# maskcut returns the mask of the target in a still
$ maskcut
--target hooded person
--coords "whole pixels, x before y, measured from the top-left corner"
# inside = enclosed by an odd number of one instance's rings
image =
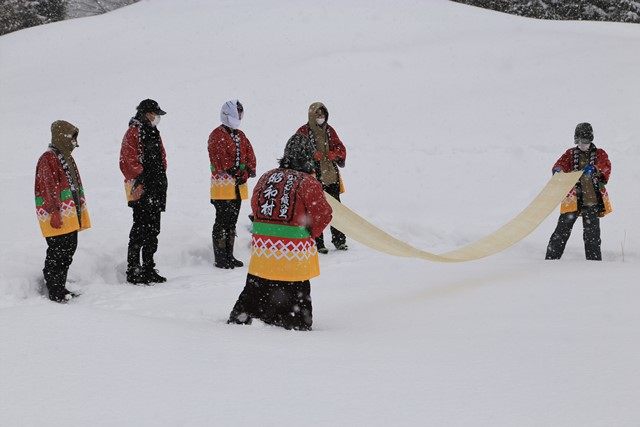
[[[315,174],[322,184],[323,190],[340,202],[340,195],[344,190],[339,169],[345,166],[346,156],[346,149],[334,128],[328,124],[329,114],[325,105],[320,102],[315,102],[308,108],[308,122],[297,130],[297,133],[309,138],[315,149],[313,158],[315,163]],[[332,243],[339,250],[347,250],[346,237],[343,233],[331,226]],[[316,241],[319,253],[328,254],[322,233]]]
[[[66,121],[58,120],[51,125],[51,142],[47,150],[42,154],[37,163],[35,177],[35,196],[36,212],[42,233],[46,240],[48,247],[43,272],[45,284],[51,301],[65,302],[77,295],[66,288],[67,274],[77,247],[77,232],[90,228],[91,224],[85,201],[84,189],[76,163],[71,153],[77,146],[78,128]]]
[[[609,180],[611,172],[611,164],[607,154],[604,150],[595,146],[593,129],[590,123],[579,123],[576,127],[574,134],[574,142],[576,146],[567,150],[555,163],[552,168],[552,173],[579,171],[583,171],[583,175],[561,203],[560,210],[560,215],[557,226],[549,241],[545,259],[552,260],[561,258],[575,222],[578,216],[582,216],[585,254],[587,260],[601,260],[600,218],[610,213],[612,209],[608,194],[605,186]]]
[[[270,170],[261,176],[253,192],[251,202],[253,221],[250,264],[245,286],[231,312],[228,323],[250,324],[254,317],[268,324],[296,330],[310,330],[312,326],[312,307],[310,289],[310,279],[319,275],[319,263],[316,239],[332,219],[332,210],[325,198],[320,182],[313,176],[315,165],[314,157],[315,145],[305,136],[296,133],[288,141],[278,168]]]
[[[166,282],[166,278],[160,275],[155,268],[154,256],[158,247],[158,237],[161,230],[161,213],[165,211],[168,182],[166,172],[167,166],[166,153],[160,133],[157,127],[161,117],[166,114],[154,99],[145,99],[136,107],[137,113],[130,121],[122,142],[119,165],[124,177],[125,190],[128,205],[133,211],[133,223],[129,236],[126,278],[129,283],[147,285]],[[142,254],[142,265],[140,260]]]
[[[235,258],[233,253],[236,234],[236,226],[241,205],[241,201],[248,198],[247,178],[256,177],[256,159],[251,143],[244,133],[239,128],[244,115],[243,105],[236,99],[225,102],[221,107],[220,120],[222,124],[214,129],[210,134],[208,140],[208,150],[211,174],[210,199],[215,209],[215,217],[212,234],[215,267],[226,269],[231,269],[244,266],[243,262]]]

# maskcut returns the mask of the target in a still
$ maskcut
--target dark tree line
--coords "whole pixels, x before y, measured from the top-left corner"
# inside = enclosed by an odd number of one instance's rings
[[[140,0],[67,0],[67,14],[68,18],[73,18],[96,15],[108,12],[124,6],[127,6]]]
[[[0,0],[0,35],[5,34],[25,28],[72,18],[94,15],[107,12],[133,3],[139,0]]]
[[[1,35],[25,28],[62,20],[66,17],[65,0],[0,0],[0,35]]]
[[[517,15],[542,19],[565,20],[590,20],[640,23],[640,1],[636,0],[451,0],[457,2]]]

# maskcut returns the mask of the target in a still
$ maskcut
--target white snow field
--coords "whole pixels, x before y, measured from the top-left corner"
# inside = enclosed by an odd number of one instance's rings
[[[640,426],[640,286],[640,190],[640,109],[640,26],[629,24],[539,21],[495,13],[442,0],[409,1],[349,0],[302,1],[146,0],[108,14],[33,28],[0,37],[0,174],[5,202],[0,219],[0,426],[225,426],[229,425],[420,426]],[[543,261],[545,249],[558,217],[554,212],[533,234],[503,253],[479,261],[448,265],[385,256],[351,241],[348,253],[332,251],[321,259],[321,276],[313,280],[314,331],[303,334],[264,325],[230,326],[224,322],[245,282],[246,268],[224,271],[212,267],[211,231],[214,213],[209,197],[208,133],[219,124],[219,108],[225,100],[238,97],[245,105],[243,128],[256,149],[259,174],[275,166],[288,137],[306,121],[308,104],[323,100],[330,110],[329,120],[348,147],[344,203],[392,234],[426,250],[443,253],[483,237],[517,215],[547,182],[552,164],[573,142],[574,125],[587,120],[594,125],[597,145],[608,151],[614,167],[608,188],[616,211],[601,221],[604,262],[585,262],[580,220],[560,262]],[[124,282],[125,257],[131,219],[118,166],[119,144],[138,101],[152,97],[168,112],[159,126],[168,152],[169,200],[157,256],[158,268],[170,281],[154,287],[135,287]],[[36,161],[49,142],[51,121],[65,119],[81,128],[75,154],[86,190],[93,228],[79,235],[79,247],[69,273],[70,287],[83,296],[67,305],[53,304],[38,293],[46,247],[34,213],[33,184]],[[243,204],[235,255],[248,262],[248,203]]]

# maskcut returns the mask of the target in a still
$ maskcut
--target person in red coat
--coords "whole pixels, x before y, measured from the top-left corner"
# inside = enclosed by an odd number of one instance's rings
[[[332,219],[332,210],[325,198],[321,184],[314,176],[314,159],[315,145],[305,136],[296,133],[287,143],[279,167],[263,174],[256,185],[251,201],[253,221],[251,258],[245,286],[231,312],[228,323],[250,324],[254,317],[268,324],[299,330],[310,330],[312,326],[312,308],[309,279],[320,274],[316,239]]]
[[[583,175],[561,204],[561,212],[557,226],[549,241],[545,259],[554,260],[561,258],[575,222],[578,216],[582,216],[585,254],[587,260],[601,260],[600,218],[606,215],[612,211],[611,205],[605,185],[609,182],[611,171],[611,164],[607,154],[603,149],[597,148],[593,142],[594,138],[593,129],[589,123],[579,123],[575,129],[574,140],[576,147],[568,149],[553,166],[552,173],[579,171],[583,171]]]
[[[322,184],[324,190],[340,202],[340,194],[344,191],[339,169],[345,166],[346,156],[346,149],[334,128],[328,124],[329,113],[325,105],[320,102],[314,102],[308,109],[308,123],[298,128],[297,133],[308,137],[315,147],[314,159],[315,163],[315,172],[318,179]],[[343,233],[331,226],[332,243],[339,250],[347,250],[346,237]],[[322,233],[316,241],[319,252],[324,254],[328,253]]]
[[[90,228],[91,224],[85,202],[84,190],[77,166],[71,153],[77,146],[78,128],[68,122],[60,120],[51,125],[51,143],[47,151],[39,158],[36,169],[34,189],[37,215],[42,233],[46,240],[48,246],[43,273],[50,300],[57,302],[66,302],[77,295],[66,288],[67,274],[77,247],[77,232]]]
[[[256,175],[256,159],[251,143],[244,133],[239,129],[244,113],[243,105],[237,100],[231,100],[222,105],[220,116],[221,125],[213,130],[208,139],[208,150],[210,162],[211,178],[210,199],[215,209],[215,220],[212,232],[212,236],[214,255],[214,265],[219,268],[231,269],[245,265],[240,261],[236,259],[233,254],[237,222],[242,200],[248,198],[247,179]]]
[[[153,99],[144,99],[137,107],[137,113],[129,122],[129,126],[123,138],[120,154],[120,169],[124,176],[125,191],[128,203],[133,211],[133,223],[129,237],[126,279],[131,284],[149,284],[166,282],[166,278],[160,275],[155,268],[154,256],[158,247],[158,238],[161,228],[161,213],[165,211],[168,182],[166,173],[167,165],[166,154],[160,133],[157,127],[161,117],[166,114]],[[142,254],[142,264],[139,262]]]

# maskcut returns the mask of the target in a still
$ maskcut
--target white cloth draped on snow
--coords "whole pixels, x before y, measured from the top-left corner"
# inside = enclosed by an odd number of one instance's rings
[[[326,198],[333,210],[333,217],[331,225],[344,233],[349,237],[375,250],[395,256],[420,258],[426,260],[438,262],[461,262],[475,260],[495,254],[504,250],[521,240],[537,228],[548,215],[558,206],[582,175],[582,171],[576,172],[554,174],[546,185],[534,200],[517,216],[493,233],[477,241],[452,251],[441,254],[435,254],[420,250],[386,233],[325,193]]]

